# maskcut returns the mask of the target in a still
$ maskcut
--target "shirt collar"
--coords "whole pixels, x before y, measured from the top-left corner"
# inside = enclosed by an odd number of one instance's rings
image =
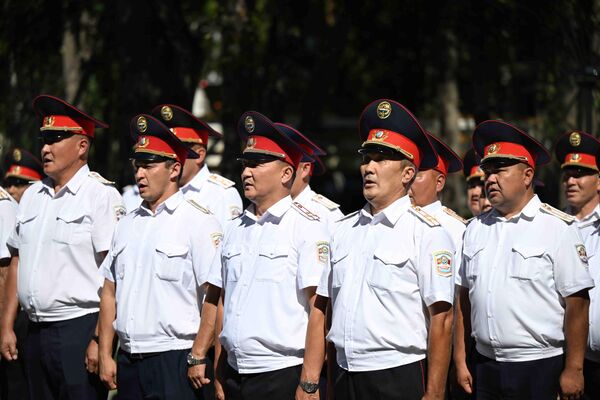
[[[269,208],[260,218],[256,216],[255,212],[255,208],[254,204],[252,204],[244,210],[243,215],[255,221],[262,222],[266,220],[271,217],[280,218],[288,211],[292,204],[292,199],[290,195],[288,195],[278,201]]]
[[[59,191],[59,193],[67,190],[73,194],[76,194],[81,186],[85,178],[89,175],[90,171],[88,164],[84,164],[75,174]],[[50,194],[55,195],[58,193],[54,193],[54,182],[51,178],[47,177],[42,180],[42,186],[40,191],[44,190]]]
[[[507,219],[503,217],[498,213],[496,209],[492,209],[491,213],[493,213],[494,217],[498,219],[508,221],[515,220],[519,218],[524,217],[528,219],[533,219],[539,211],[541,204],[541,202],[537,194],[535,194],[530,200],[523,208],[519,213]]]
[[[185,193],[189,190],[194,190],[198,191],[207,180],[210,174],[210,171],[205,163],[202,168],[198,172],[188,183],[181,188]]]
[[[438,200],[425,206],[421,208],[428,213],[433,215],[434,214],[438,212],[438,211],[442,209],[442,204],[440,200]]]
[[[140,206],[137,210],[138,214],[142,212],[149,215],[157,215],[165,210],[171,214],[181,203],[184,199],[184,196],[181,190],[178,191],[165,200],[165,201],[157,206],[154,214],[150,209],[146,207],[146,203],[147,202],[143,201]]]
[[[582,223],[584,223],[590,221],[592,222],[596,220],[600,217],[600,204],[594,208],[592,212],[577,222]]]
[[[370,220],[370,224],[376,224],[385,221],[387,221],[389,225],[394,226],[399,219],[411,206],[410,196],[406,195],[395,201],[383,210],[373,216],[371,213],[371,206],[367,203],[360,211],[361,216]]]

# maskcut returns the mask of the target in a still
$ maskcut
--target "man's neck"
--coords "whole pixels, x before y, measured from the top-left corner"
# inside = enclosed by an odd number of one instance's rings
[[[369,201],[372,216],[373,215],[375,215],[382,211],[398,200],[406,195],[406,193],[402,193],[402,194],[395,196],[392,198],[384,200],[380,202],[376,201]]]
[[[302,182],[302,183],[298,188],[294,188],[293,186],[291,194],[292,199],[296,199],[309,185],[309,183],[307,182]]]
[[[581,207],[570,206],[571,210],[576,218],[579,220],[581,220],[591,214],[598,205],[599,203],[598,198],[597,196],[593,198],[593,199],[586,203]]]
[[[166,201],[168,199],[178,191],[179,189],[176,184],[172,185],[169,185],[166,189],[160,196],[159,198],[153,201],[146,201],[146,203],[149,209],[154,213],[159,205]]]
[[[275,204],[290,194],[290,190],[286,192],[280,192],[276,194],[263,198],[259,200],[253,201],[254,207],[254,212],[257,217],[261,217],[270,208]]]
[[[520,213],[535,195],[533,192],[527,194],[513,203],[505,205],[506,207],[501,206],[495,207],[499,214],[505,218],[509,219]]]

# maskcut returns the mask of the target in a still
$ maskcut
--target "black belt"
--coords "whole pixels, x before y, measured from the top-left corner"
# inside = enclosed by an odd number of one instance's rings
[[[131,360],[142,360],[156,356],[166,353],[164,352],[158,352],[138,353],[130,353],[120,349],[119,352],[123,354],[128,358]]]

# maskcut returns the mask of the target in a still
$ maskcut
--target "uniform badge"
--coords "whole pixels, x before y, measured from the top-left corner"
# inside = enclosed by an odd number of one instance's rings
[[[581,143],[581,135],[577,132],[572,132],[569,137],[569,143],[574,147],[578,147]]]
[[[570,162],[577,162],[581,159],[581,155],[578,153],[572,153],[570,157]]]
[[[489,154],[496,154],[500,147],[498,144],[493,144],[489,146],[487,152]]]
[[[170,121],[173,117],[173,112],[170,106],[163,106],[161,109],[160,114],[161,112],[161,117],[166,121]]]
[[[244,124],[245,128],[248,133],[253,133],[255,129],[255,123],[252,117],[250,116],[246,116],[244,120]]]
[[[250,137],[247,141],[246,148],[254,148],[254,147],[256,144],[256,138],[252,137]]]
[[[149,141],[148,137],[144,136],[141,136],[139,140],[137,146],[139,148],[144,148],[148,146],[149,142]]]
[[[388,118],[391,114],[392,110],[391,104],[387,101],[383,101],[377,105],[377,115],[380,119],[384,119]]]
[[[220,232],[215,232],[210,235],[211,239],[212,242],[215,248],[219,246],[223,237],[223,234]]]
[[[144,133],[147,129],[147,121],[145,117],[144,116],[140,116],[137,120],[137,128],[139,132]]]
[[[125,207],[121,205],[116,205],[118,206],[114,206],[115,218],[116,216],[117,221],[121,219],[122,217],[126,215],[126,211]]]
[[[372,140],[377,141],[383,141],[388,137],[388,133],[384,131],[380,130],[378,130],[372,138]]]
[[[442,276],[447,277],[452,275],[452,253],[443,249],[442,251],[434,252],[433,254],[433,258],[435,266],[435,271],[438,275]]]
[[[21,167],[17,165],[17,166],[14,167],[12,171],[14,174],[19,175],[21,172]]]
[[[577,253],[580,259],[583,263],[587,265],[588,263],[588,259],[585,247],[583,244],[579,244],[575,246]]]
[[[317,243],[317,258],[319,262],[324,264],[328,262],[329,258],[329,243],[324,241],[320,241],[318,242]]]
[[[49,127],[54,125],[54,116],[46,116],[48,117],[44,117],[43,123],[44,127]]]
[[[20,150],[19,149],[15,149],[13,152],[13,158],[15,162],[19,162],[22,158],[22,155]]]

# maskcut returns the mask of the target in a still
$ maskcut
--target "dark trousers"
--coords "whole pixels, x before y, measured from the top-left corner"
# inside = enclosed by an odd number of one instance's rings
[[[25,375],[25,368],[22,356],[13,361],[1,360],[0,365],[0,400],[26,400],[30,398],[28,393],[27,382]],[[17,340],[17,349],[20,355],[24,354],[24,347],[27,336],[28,325],[29,323],[28,318],[25,312],[19,310],[14,325],[14,330]]]
[[[589,400],[600,399],[600,363],[594,362],[586,359],[584,362],[584,380],[585,384],[584,397],[585,400]]]
[[[300,365],[263,373],[249,374],[240,374],[229,365],[227,367],[225,385],[225,396],[227,400],[293,400],[295,396],[295,392],[298,385],[302,366]]]
[[[358,372],[351,372],[340,368],[334,384],[334,392],[336,400],[360,400],[364,399],[375,400],[382,400],[411,399],[420,400],[424,395],[426,386],[427,368],[426,360],[421,360],[413,363],[397,367],[381,370]]]
[[[563,368],[563,355],[538,360],[519,362],[499,362],[488,358],[478,353],[475,359],[475,373],[474,380],[476,399],[481,400],[495,399],[510,400],[555,400],[559,391],[559,378]]]
[[[31,398],[38,400],[65,400],[69,399],[78,400],[87,400],[106,399],[107,391],[100,381],[97,375],[88,373],[85,367],[85,354],[93,334],[99,313],[94,313],[70,320],[54,322],[29,322],[29,331],[24,350],[26,377]]]
[[[118,400],[140,400],[144,399],[179,400],[190,400],[203,399],[202,390],[194,390],[187,376],[188,369],[187,358],[190,349],[160,352],[141,359],[132,357],[120,349],[117,359],[117,370]]]

